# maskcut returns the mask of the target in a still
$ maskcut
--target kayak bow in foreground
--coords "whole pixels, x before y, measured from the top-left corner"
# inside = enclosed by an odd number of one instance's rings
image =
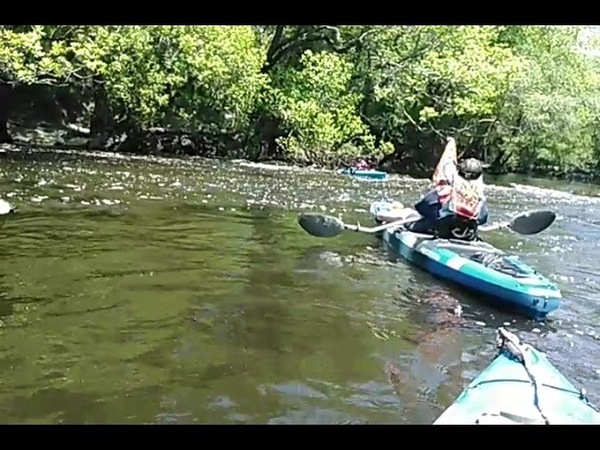
[[[517,336],[500,327],[497,332],[498,354],[487,368],[471,382],[451,406],[447,408],[433,425],[455,424],[600,424],[600,412],[587,400],[584,388],[579,390],[548,361],[545,355],[530,345],[521,343]]]

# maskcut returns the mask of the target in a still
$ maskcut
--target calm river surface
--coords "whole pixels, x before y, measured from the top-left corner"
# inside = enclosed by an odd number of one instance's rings
[[[489,241],[515,253],[560,284],[566,299],[549,323],[540,325],[490,307],[387,255],[373,236],[350,232],[329,240],[310,237],[296,225],[298,211],[318,210],[369,224],[366,207],[384,192],[409,204],[425,189],[426,181],[394,176],[387,183],[354,180],[323,171],[265,167],[239,162],[96,156],[71,153],[44,154],[6,151],[0,154],[0,195],[21,209],[0,231],[0,423],[325,423],[431,423],[493,356],[495,328],[505,323],[527,341],[539,347],[569,379],[586,388],[592,401],[600,405],[600,275],[596,267],[600,257],[600,198],[595,187],[512,178],[488,179],[493,221],[506,219],[516,211],[550,206],[560,215],[552,227],[538,236],[523,237],[505,232],[490,233]],[[462,321],[446,311],[459,301],[464,310]]]

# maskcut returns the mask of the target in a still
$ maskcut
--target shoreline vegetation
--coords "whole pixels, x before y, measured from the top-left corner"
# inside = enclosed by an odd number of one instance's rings
[[[153,155],[189,155],[264,162],[271,161],[336,168],[362,156],[380,170],[414,176],[428,176],[442,152],[446,136],[454,136],[463,155],[483,159],[492,175],[513,173],[596,183],[600,182],[600,60],[592,54],[600,42],[588,27],[555,26],[276,26],[0,26],[0,142],[22,148],[94,150]]]

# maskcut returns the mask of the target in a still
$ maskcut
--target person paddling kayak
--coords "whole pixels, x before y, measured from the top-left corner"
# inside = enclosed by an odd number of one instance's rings
[[[354,163],[352,167],[356,170],[370,170],[371,168],[370,164],[364,159],[363,158],[359,158],[354,161]]]
[[[489,214],[484,193],[483,174],[483,165],[478,159],[470,158],[457,163],[456,143],[454,138],[449,138],[443,154],[435,170],[433,178],[434,185],[413,208],[423,217],[407,225],[407,230],[418,233],[431,234],[443,239],[456,239],[468,241],[478,240],[477,227],[487,223]]]

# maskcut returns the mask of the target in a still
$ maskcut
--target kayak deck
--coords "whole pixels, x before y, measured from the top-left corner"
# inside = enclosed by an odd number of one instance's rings
[[[511,307],[533,319],[540,319],[558,308],[562,295],[558,287],[548,279],[520,260],[517,256],[508,254],[485,242],[470,242],[436,239],[432,236],[410,232],[401,228],[386,230],[380,235],[388,246],[405,259],[433,275],[454,283],[484,296],[499,305]],[[405,217],[416,212],[408,208],[394,212],[390,204],[385,210],[382,201],[372,205],[371,211],[375,218],[393,219],[401,216]]]
[[[475,378],[454,402],[439,417],[433,425],[451,424],[600,424],[600,414],[586,399],[585,390],[579,390],[549,362],[543,354],[528,344],[522,344],[516,336],[502,328],[498,328],[498,354],[486,369]]]

